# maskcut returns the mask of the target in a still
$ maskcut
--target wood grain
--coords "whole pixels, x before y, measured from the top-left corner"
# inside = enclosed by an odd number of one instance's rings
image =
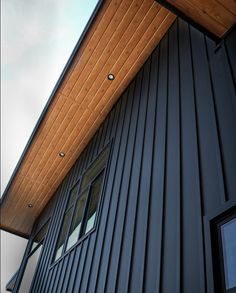
[[[151,53],[175,19],[177,17],[153,0],[117,1],[112,0],[105,2],[81,45],[58,90],[55,95],[16,175],[1,206],[2,220],[1,225],[11,230],[26,234],[30,233],[33,223],[50,199],[66,175],[97,130],[117,100]],[[111,82],[107,78],[108,72],[114,72],[115,80]],[[66,155],[63,159],[57,155],[62,150]],[[27,207],[28,203],[34,204],[32,210]]]
[[[180,0],[178,1],[172,0],[165,1],[169,3],[173,6],[192,19],[197,23],[204,27],[209,31],[218,37],[223,37],[231,27],[235,24],[236,20],[236,1],[232,0]]]

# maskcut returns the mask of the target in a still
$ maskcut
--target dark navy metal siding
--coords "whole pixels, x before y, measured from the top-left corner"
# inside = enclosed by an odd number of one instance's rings
[[[56,195],[58,199],[51,220],[49,230],[32,288],[32,292],[72,292],[90,293],[134,292],[193,293],[214,292],[210,229],[210,220],[236,203],[236,135],[235,56],[235,33],[232,32],[220,47],[216,47],[214,42],[182,20],[177,20],[152,54],[136,77],[114,107],[90,143],[62,183]],[[68,253],[57,263],[51,266],[51,262],[69,191],[85,168],[95,159],[97,155],[113,137],[113,142],[97,229],[81,243]]]

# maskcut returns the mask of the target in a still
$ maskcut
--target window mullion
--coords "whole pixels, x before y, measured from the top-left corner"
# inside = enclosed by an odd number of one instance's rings
[[[83,233],[86,231],[84,231],[85,229],[87,224],[88,216],[88,212],[91,200],[92,192],[92,188],[94,184],[101,174],[104,174],[105,168],[103,168],[96,176],[92,181],[90,184],[91,188],[89,195],[88,201],[86,203],[86,212],[83,219]],[[102,183],[100,191],[100,195],[101,194],[104,180],[104,176],[103,175]]]
[[[70,223],[67,230],[66,235],[65,241],[64,241],[62,253],[61,255],[63,255],[65,252],[66,248],[69,235],[69,234],[73,220],[75,210],[78,199],[79,198],[77,198],[74,203],[65,213],[65,215],[67,211],[68,213],[71,208],[72,210],[71,217],[69,223],[70,221]]]
[[[80,239],[82,236],[84,232],[84,224],[85,226],[87,212],[89,205],[91,194],[92,184],[90,181],[89,185],[87,197],[86,202],[83,213],[81,224],[81,226],[78,239]]]
[[[29,258],[32,254],[33,255],[36,250],[43,244],[44,240],[44,238],[36,245],[38,246],[34,246],[36,247],[29,253],[27,257]]]

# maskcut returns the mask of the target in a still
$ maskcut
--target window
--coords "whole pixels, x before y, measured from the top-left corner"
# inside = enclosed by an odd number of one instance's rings
[[[217,220],[214,224],[213,228],[214,232],[215,243],[213,248],[213,252],[215,271],[216,274],[215,279],[216,284],[215,285],[216,288],[219,289],[219,292],[232,292],[232,293],[236,292],[236,212],[232,212]]]
[[[41,229],[34,238],[30,253],[28,254],[27,258],[27,262],[22,280],[21,281],[20,287],[18,292],[21,293],[25,293],[30,292],[30,288],[37,266],[38,261],[40,256],[43,245],[43,242],[45,238],[47,232],[48,226],[48,221]]]
[[[70,192],[64,215],[62,224],[60,232],[58,238],[54,255],[53,261],[58,260],[61,256],[78,242],[82,237],[90,232],[95,227],[97,214],[100,200],[106,164],[108,159],[109,150],[107,147],[89,167],[84,173],[81,177],[79,182],[74,186]]]
[[[235,215],[232,219],[221,225],[220,233],[221,235],[222,248],[222,252],[224,267],[224,271],[225,287],[227,290],[232,288],[236,288],[236,217]]]

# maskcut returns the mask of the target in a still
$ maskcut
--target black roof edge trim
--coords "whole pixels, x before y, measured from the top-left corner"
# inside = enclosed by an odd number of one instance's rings
[[[64,79],[67,72],[70,67],[81,44],[85,37],[87,32],[94,21],[98,11],[101,7],[104,2],[104,0],[98,0],[98,2],[93,11],[83,31],[66,64],[55,86],[54,87],[52,92],[39,118],[34,128],[19,160],[14,170],[6,187],[0,200],[0,204],[2,204],[6,196],[14,178],[21,165],[22,162],[31,144],[36,133],[39,128],[46,113],[53,99],[53,98],[61,83]]]

